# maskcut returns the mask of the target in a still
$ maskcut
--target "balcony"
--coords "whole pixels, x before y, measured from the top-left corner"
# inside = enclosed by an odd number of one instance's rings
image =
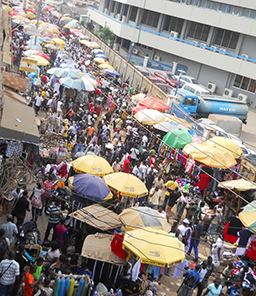
[[[171,36],[171,34],[159,32],[153,28],[142,26],[137,26],[133,23],[126,23],[104,14],[97,10],[89,9],[88,16],[94,21],[102,26],[106,25],[111,29],[115,35],[132,41],[132,42],[141,44],[187,59],[229,72],[255,79],[256,67],[256,59],[253,59],[246,56],[237,55],[231,52],[212,46],[207,46],[206,44]]]
[[[254,17],[252,18],[235,14],[222,12],[221,14],[218,10],[211,9],[204,7],[200,7],[193,5],[166,0],[118,0],[118,2],[146,9],[168,15],[212,26],[252,36],[256,36],[256,22]],[[250,0],[251,5],[247,7],[255,7],[254,1]],[[244,0],[239,2],[246,1]],[[248,0],[245,2],[248,3]]]

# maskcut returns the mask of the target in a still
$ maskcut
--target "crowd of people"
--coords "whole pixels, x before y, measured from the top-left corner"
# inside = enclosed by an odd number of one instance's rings
[[[181,296],[192,295],[195,289],[198,296],[238,295],[251,296],[255,295],[256,283],[256,275],[255,264],[244,257],[245,253],[233,257],[224,266],[224,242],[221,234],[225,208],[223,191],[215,189],[210,193],[211,183],[204,175],[204,180],[189,174],[187,168],[182,165],[182,160],[173,159],[172,166],[168,170],[159,152],[160,139],[152,127],[145,127],[133,119],[131,110],[133,106],[131,97],[136,91],[119,75],[108,75],[99,69],[98,64],[94,61],[95,51],[81,44],[78,38],[62,29],[62,37],[65,42],[65,51],[45,49],[50,58],[50,65],[39,69],[35,75],[30,75],[32,82],[30,105],[34,107],[36,114],[41,121],[40,130],[41,134],[60,135],[59,145],[51,153],[51,160],[55,155],[55,162],[50,163],[44,159],[45,151],[41,151],[41,168],[37,183],[32,190],[23,185],[10,192],[12,202],[6,221],[0,228],[0,295],[23,295],[27,296],[78,295],[128,295],[123,288],[128,279],[130,284],[130,271],[125,268],[118,281],[118,287],[113,283],[98,283],[94,285],[92,278],[93,271],[88,264],[87,260],[79,255],[81,251],[81,234],[75,232],[69,219],[63,213],[63,202],[52,196],[54,192],[60,192],[67,184],[68,177],[74,174],[69,161],[86,154],[93,154],[104,157],[111,165],[114,172],[123,172],[133,174],[144,182],[149,192],[148,196],[139,200],[140,205],[147,206],[157,210],[170,224],[174,233],[185,246],[186,260],[171,269],[163,269],[157,275],[141,273],[138,277],[141,289],[129,295],[159,295],[156,288],[160,285],[162,275],[167,275],[174,279],[183,279],[177,294]],[[46,73],[51,67],[71,66],[68,71],[78,71],[88,75],[94,82],[94,91],[80,91],[67,89],[62,85],[59,77]],[[15,62],[18,66],[30,36],[25,33],[22,25],[13,29],[13,46]],[[40,233],[41,215],[48,215],[48,223],[44,233]],[[53,15],[44,12],[41,19],[61,25]],[[210,256],[205,260],[201,259],[200,248],[209,248]],[[252,232],[243,233],[243,247],[251,240]],[[219,234],[210,245],[206,243],[209,233]],[[75,251],[70,247],[75,239]],[[58,274],[66,275],[63,279],[59,279]]]

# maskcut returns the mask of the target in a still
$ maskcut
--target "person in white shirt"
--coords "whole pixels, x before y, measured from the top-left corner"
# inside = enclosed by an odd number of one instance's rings
[[[0,262],[0,275],[1,273],[0,282],[0,295],[12,295],[13,288],[18,276],[20,275],[20,266],[18,262],[14,260],[15,256],[15,252],[11,251],[10,251],[8,255],[8,259],[5,259]]]
[[[148,137],[145,135],[143,135],[142,140],[143,145],[146,149],[148,141]]]
[[[13,223],[13,216],[9,214],[7,217],[7,222],[1,225],[1,230],[2,228],[5,232],[4,237],[8,239],[11,245],[14,245],[16,240],[16,237],[18,233],[18,230],[16,224]]]
[[[34,100],[34,107],[36,115],[37,115],[41,107],[42,103],[42,101],[43,101],[41,96],[38,94],[37,94]]]
[[[57,112],[58,116],[61,116],[63,111],[62,109],[63,103],[63,102],[59,100],[57,103]]]
[[[150,207],[154,209],[157,209],[159,207],[161,195],[161,189],[160,191],[159,187],[155,187],[155,188],[153,187],[150,192],[149,199],[148,199]]]

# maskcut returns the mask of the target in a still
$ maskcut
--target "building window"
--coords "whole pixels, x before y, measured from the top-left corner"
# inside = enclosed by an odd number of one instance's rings
[[[216,29],[214,44],[225,48],[236,49],[237,44],[239,37],[239,33],[234,32],[222,29]]]
[[[130,46],[130,42],[131,44],[130,40],[124,39],[123,38],[122,47],[123,48],[127,50],[129,50]]]
[[[191,21],[188,32],[187,37],[189,37],[193,39],[204,41],[207,41],[208,33],[209,35],[210,26],[198,23],[192,22]]]
[[[129,21],[135,22],[137,15],[138,8],[134,6],[131,6],[131,9]]]
[[[128,6],[129,5],[123,4],[124,5],[123,16],[127,16],[128,10]]]
[[[236,75],[233,86],[249,92],[255,93],[256,91],[256,80],[251,79],[246,77],[244,77],[240,75]]]
[[[160,14],[152,11],[146,10],[144,10],[143,13],[141,23],[145,25],[157,28],[159,20],[159,18]]]
[[[169,16],[165,15],[163,26],[163,30],[168,32],[173,31],[181,33],[184,20],[179,18]]]
[[[110,0],[106,0],[105,3],[105,5],[104,9],[108,9],[109,11],[110,4]]]

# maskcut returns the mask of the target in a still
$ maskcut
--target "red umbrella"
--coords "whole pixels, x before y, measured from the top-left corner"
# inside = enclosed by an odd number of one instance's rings
[[[49,55],[46,54],[42,52],[39,52],[36,54],[44,58],[49,61],[50,61],[50,59]]]
[[[84,35],[82,31],[78,29],[70,29],[71,34],[78,36]]]
[[[146,109],[149,109],[147,107],[139,105],[138,105],[132,109],[132,113],[135,114],[139,111]]]
[[[168,111],[170,108],[164,101],[156,97],[146,97],[145,99],[139,102],[139,105],[143,106],[149,109],[153,109],[162,112]]]
[[[29,8],[25,10],[27,11],[25,12],[30,12],[34,14],[36,14],[37,13],[35,9],[33,8]]]

